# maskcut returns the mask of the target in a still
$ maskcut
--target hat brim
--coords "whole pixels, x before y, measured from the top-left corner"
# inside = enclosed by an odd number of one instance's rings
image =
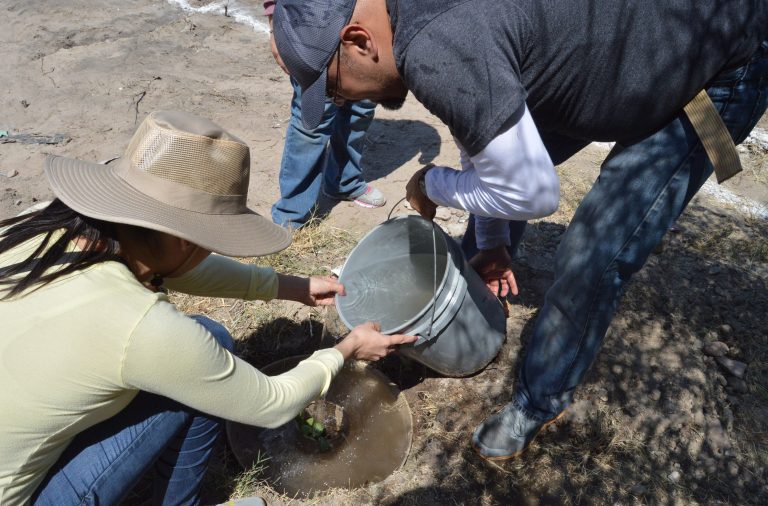
[[[205,214],[177,208],[152,198],[135,189],[118,175],[114,165],[104,165],[58,156],[49,156],[46,161],[45,172],[55,195],[70,208],[86,216],[105,221],[138,226],[163,232],[182,238],[208,250],[229,256],[242,257],[268,255],[284,249],[291,243],[291,236],[289,232],[249,209],[241,214]]]
[[[315,129],[321,122],[324,114],[326,101],[327,75],[327,68],[324,68],[317,80],[308,87],[302,90],[301,102],[302,120],[306,129]]]

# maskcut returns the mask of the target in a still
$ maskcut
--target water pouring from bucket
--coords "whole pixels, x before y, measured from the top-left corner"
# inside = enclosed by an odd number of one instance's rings
[[[341,271],[340,278],[346,289],[346,297],[336,297],[336,304],[341,320],[350,328],[367,321],[380,322],[382,334],[400,333],[420,336],[414,344],[400,346],[400,353],[446,376],[466,376],[482,370],[497,354],[506,336],[506,320],[502,306],[467,262],[458,244],[437,225],[418,216],[406,216],[388,220],[370,231],[351,252]]]

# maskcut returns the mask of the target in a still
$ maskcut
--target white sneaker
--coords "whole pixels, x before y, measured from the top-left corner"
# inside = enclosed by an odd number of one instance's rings
[[[370,185],[367,185],[365,192],[357,197],[351,197],[335,195],[331,195],[323,191],[324,195],[330,198],[338,200],[351,201],[359,206],[367,208],[376,208],[384,206],[386,203],[386,198],[382,192]]]

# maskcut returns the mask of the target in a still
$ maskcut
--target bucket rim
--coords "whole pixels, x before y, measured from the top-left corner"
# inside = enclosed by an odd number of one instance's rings
[[[383,227],[397,221],[410,220],[419,220],[428,223],[436,233],[436,241],[439,236],[445,246],[446,265],[441,275],[440,281],[430,301],[413,316],[402,324],[389,329],[381,328],[381,333],[386,334],[393,334],[398,333],[411,327],[423,317],[438,301],[438,296],[442,291],[449,278],[448,273],[451,267],[451,258],[450,247],[445,237],[445,233],[440,226],[435,223],[420,216],[414,215],[407,215],[405,216],[397,216],[383,222],[376,226],[364,235],[358,242],[347,257],[339,273],[339,280],[341,280],[349,260],[360,245],[378,230]],[[343,324],[350,330],[354,328],[346,318],[341,308],[340,301],[341,296],[338,295],[334,296],[337,313]],[[434,309],[439,312],[439,306]]]

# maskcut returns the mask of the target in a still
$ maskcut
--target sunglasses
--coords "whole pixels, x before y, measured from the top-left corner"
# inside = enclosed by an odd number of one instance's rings
[[[332,89],[327,82],[326,85],[326,96],[331,99],[334,103],[338,104],[344,101],[338,94],[338,91],[340,87],[340,58],[341,42],[340,42],[335,52],[336,54],[336,68],[335,83]]]

